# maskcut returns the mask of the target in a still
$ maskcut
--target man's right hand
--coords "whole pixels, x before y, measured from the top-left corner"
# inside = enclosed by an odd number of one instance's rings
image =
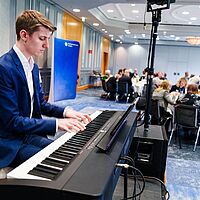
[[[69,132],[76,132],[85,130],[85,126],[86,126],[84,123],[77,119],[71,118],[66,118],[62,119],[58,119],[58,129],[61,130]]]

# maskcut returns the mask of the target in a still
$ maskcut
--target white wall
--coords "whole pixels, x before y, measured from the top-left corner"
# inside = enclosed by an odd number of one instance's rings
[[[0,1],[0,5],[1,17],[0,23],[1,31],[0,36],[1,34],[0,41],[1,46],[0,51],[0,55],[4,54],[5,52],[9,50],[10,46],[9,47],[10,35],[10,2],[9,0],[7,1]]]
[[[154,71],[162,71],[167,73],[167,77],[172,83],[176,83],[179,77],[183,76],[185,71],[189,71],[190,74],[196,74],[200,75],[200,48],[195,46],[195,47],[191,46],[161,45],[156,45],[154,64]],[[142,70],[147,66],[148,57],[149,45],[141,45],[123,44],[121,45],[116,43],[115,48],[114,58],[115,62],[114,64],[115,68],[113,71],[116,73],[120,68],[124,67],[133,69],[137,67],[140,74],[142,74]]]

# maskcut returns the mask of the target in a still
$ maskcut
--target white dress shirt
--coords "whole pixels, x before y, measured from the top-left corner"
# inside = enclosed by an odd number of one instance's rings
[[[34,92],[33,81],[32,72],[34,65],[34,61],[32,56],[28,61],[27,59],[23,54],[20,49],[16,46],[16,43],[13,47],[14,50],[18,56],[22,64],[26,77],[29,91],[31,102],[31,108],[30,119],[32,116],[33,110],[34,96]]]

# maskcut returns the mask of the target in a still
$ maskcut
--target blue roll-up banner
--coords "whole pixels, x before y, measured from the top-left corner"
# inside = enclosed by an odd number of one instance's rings
[[[54,38],[53,45],[53,61],[51,81],[51,101],[57,101],[69,99],[74,99],[76,96],[76,90],[78,71],[78,63],[79,53],[80,43],[76,41],[60,39],[58,38]]]

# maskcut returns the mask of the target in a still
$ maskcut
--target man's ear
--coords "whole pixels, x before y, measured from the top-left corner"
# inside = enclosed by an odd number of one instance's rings
[[[25,43],[27,41],[28,35],[27,31],[23,29],[20,31],[20,37]]]

